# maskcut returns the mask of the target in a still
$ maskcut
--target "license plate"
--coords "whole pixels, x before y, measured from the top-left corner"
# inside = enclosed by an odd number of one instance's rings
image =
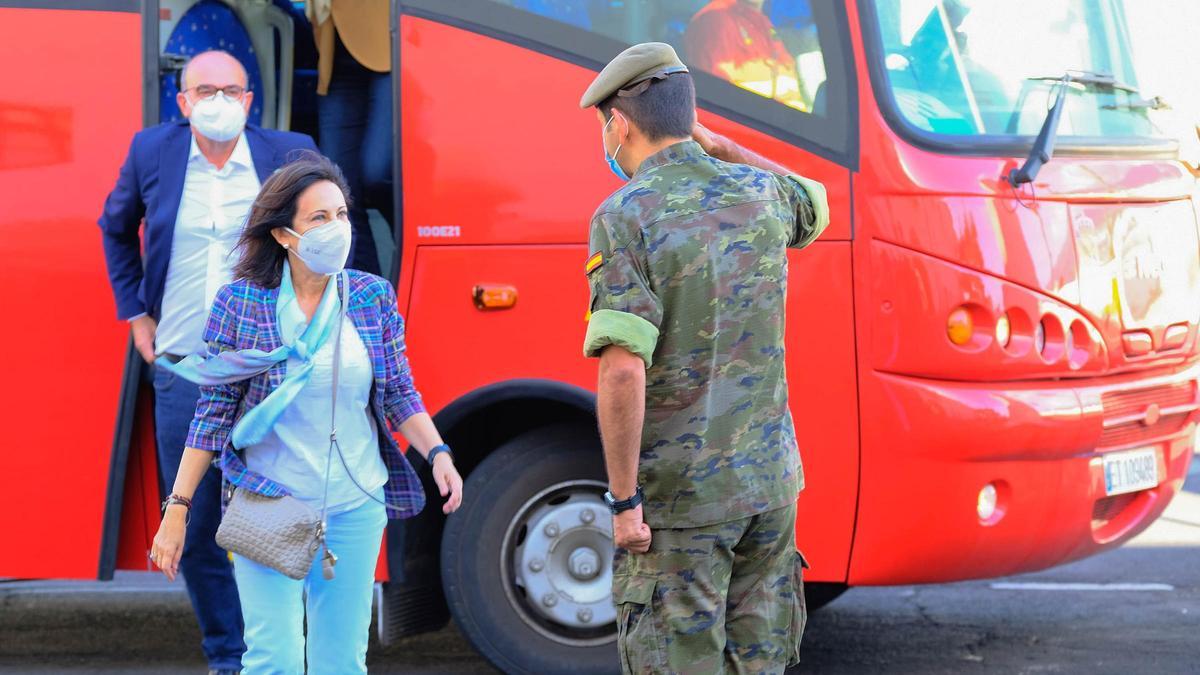
[[[1157,453],[1155,449],[1149,448],[1120,452],[1108,453],[1103,456],[1103,466],[1107,496],[1118,495],[1157,487],[1159,480],[1157,470]]]

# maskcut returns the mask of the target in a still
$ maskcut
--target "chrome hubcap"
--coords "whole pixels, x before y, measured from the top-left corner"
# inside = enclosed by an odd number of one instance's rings
[[[611,598],[613,544],[610,517],[601,496],[603,484],[593,481],[568,481],[544,490],[524,504],[510,525],[504,541],[504,578],[510,581],[509,598],[524,620],[540,633],[560,643],[575,645],[592,645],[610,642],[615,636],[616,613]]]

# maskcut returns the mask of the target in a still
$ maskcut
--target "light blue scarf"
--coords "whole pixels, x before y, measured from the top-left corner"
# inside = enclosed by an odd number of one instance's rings
[[[282,345],[269,352],[254,349],[226,350],[208,358],[192,355],[173,364],[161,358],[154,363],[198,385],[211,386],[242,381],[267,371],[273,366],[293,357],[300,361],[299,367],[288,367],[283,382],[262,401],[243,415],[230,433],[234,448],[243,449],[262,441],[278,419],[308,381],[313,369],[313,357],[331,334],[341,315],[337,280],[332,276],[310,323],[297,302],[288,264],[285,259],[276,307],[276,316]],[[342,283],[348,283],[343,272]]]

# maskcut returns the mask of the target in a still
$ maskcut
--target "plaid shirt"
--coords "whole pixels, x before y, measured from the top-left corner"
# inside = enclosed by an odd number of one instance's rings
[[[403,518],[418,514],[425,504],[424,487],[387,427],[396,429],[411,416],[426,410],[413,383],[404,345],[404,322],[397,310],[397,297],[387,280],[362,272],[349,270],[349,316],[367,349],[375,373],[370,408],[381,431],[381,454],[390,475],[384,489],[390,517]],[[232,384],[200,387],[201,394],[187,440],[186,446],[221,454],[220,464],[225,479],[234,485],[267,496],[282,496],[288,494],[284,488],[268,478],[249,470],[230,442],[231,431],[241,415],[265,399],[284,379],[287,362],[281,362],[260,375]],[[265,288],[243,279],[222,287],[217,293],[204,333],[209,356],[224,350],[252,348],[268,352],[282,345],[276,318],[277,288]]]

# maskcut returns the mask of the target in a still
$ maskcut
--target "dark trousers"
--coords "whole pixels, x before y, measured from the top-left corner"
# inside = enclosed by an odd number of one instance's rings
[[[353,204],[349,212],[355,240],[349,267],[375,274],[380,274],[379,256],[366,213],[367,205],[380,211],[388,222],[392,223],[392,163],[393,159],[392,90],[390,73],[377,73],[362,66],[346,49],[338,38],[336,44],[332,76],[327,95],[318,97],[319,144],[321,152],[341,167],[350,187]]]
[[[218,469],[210,468],[195,491],[180,567],[195,614],[202,632],[202,649],[212,670],[241,670],[241,656],[246,650],[243,640],[243,618],[232,567],[225,551],[216,544],[215,535],[221,516],[220,498],[221,476]],[[199,386],[161,369],[155,369],[154,376],[156,437],[160,472],[167,495],[171,491],[182,456],[190,423],[194,415],[199,395]]]

